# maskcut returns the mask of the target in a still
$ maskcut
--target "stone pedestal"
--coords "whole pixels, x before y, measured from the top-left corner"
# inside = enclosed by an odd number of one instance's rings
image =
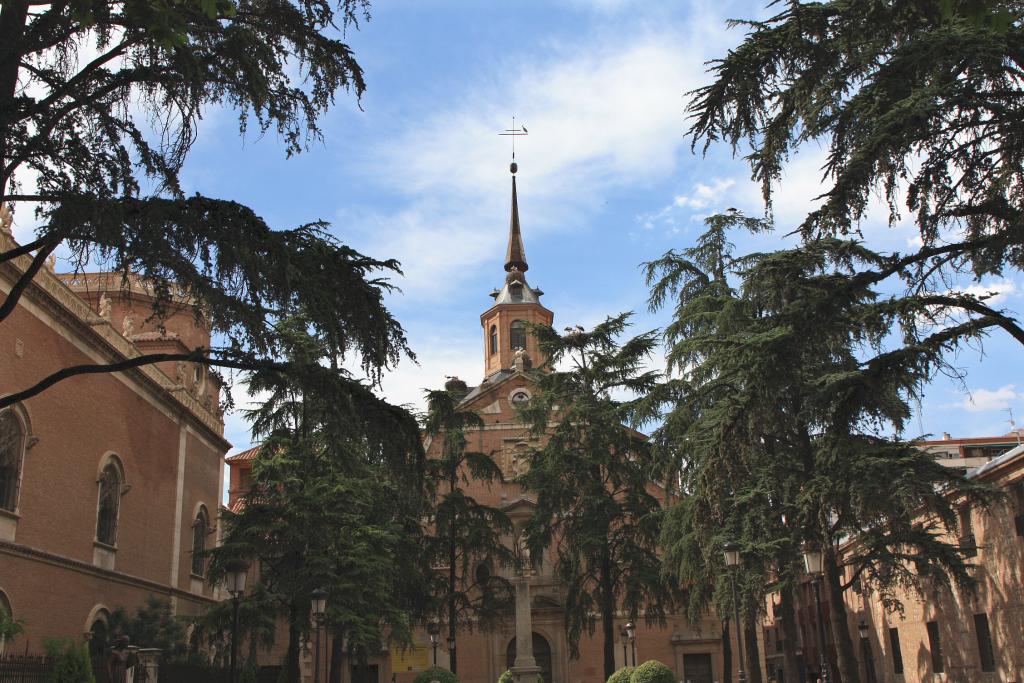
[[[137,653],[138,662],[136,668],[135,683],[158,683],[159,658],[162,651],[160,648],[140,648]]]
[[[516,683],[538,683],[541,669],[536,664],[532,649],[532,618],[529,579],[528,571],[516,577],[515,586],[516,648],[516,656],[511,672]],[[552,683],[548,681],[543,683]]]

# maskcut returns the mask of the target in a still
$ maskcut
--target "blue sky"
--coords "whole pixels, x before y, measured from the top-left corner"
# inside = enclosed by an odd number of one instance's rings
[[[439,387],[447,375],[458,375],[473,385],[481,378],[483,363],[479,314],[489,306],[491,288],[500,285],[509,208],[509,139],[497,135],[516,116],[531,132],[518,146],[520,210],[531,284],[542,287],[557,327],[593,324],[607,315],[634,309],[637,332],[663,325],[666,316],[646,314],[646,290],[638,264],[692,243],[705,215],[732,206],[757,215],[762,209],[759,192],[749,181],[749,169],[724,148],[713,148],[707,157],[692,155],[686,135],[686,92],[706,82],[704,63],[740,41],[741,31],[725,29],[725,18],[764,15],[762,2],[641,2],[630,0],[516,2],[377,0],[372,19],[347,35],[366,74],[368,89],[360,103],[343,93],[322,124],[325,141],[287,161],[275,135],[239,137],[233,111],[208,111],[183,176],[187,190],[245,202],[275,226],[286,227],[324,218],[341,240],[374,257],[401,259],[406,275],[396,282],[404,292],[388,302],[408,332],[420,365],[405,362],[385,379],[382,391],[396,403],[419,403],[424,387]],[[933,384],[922,407],[921,432],[962,436],[1006,433],[1009,407],[1024,422],[1024,382],[1019,345],[997,333],[979,350],[962,353],[957,362],[967,370],[966,388],[943,378]],[[808,149],[791,163],[776,200],[776,220],[782,227],[802,217],[820,186],[821,149]],[[865,238],[878,249],[906,249],[915,235],[911,226],[887,228],[884,212],[864,224]],[[984,285],[1002,292],[1000,305],[1024,311],[1024,281],[1016,271]],[[228,436],[239,448],[250,441],[238,415],[229,417]],[[781,243],[774,237],[758,240],[759,249]]]

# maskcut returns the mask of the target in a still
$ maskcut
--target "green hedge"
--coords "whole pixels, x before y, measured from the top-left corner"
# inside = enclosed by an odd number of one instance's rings
[[[497,683],[513,683],[514,679],[511,670],[507,669],[500,675]]]
[[[630,683],[676,683],[674,675],[670,668],[656,660],[649,660],[635,668],[630,678]]]
[[[449,670],[439,667],[433,667],[425,670],[416,676],[413,683],[431,683],[434,681],[441,683],[459,683],[458,677]]]
[[[616,671],[607,679],[607,683],[629,683],[635,667],[626,666]]]
[[[44,645],[47,655],[55,660],[50,679],[50,683],[94,683],[91,661],[86,647],[75,643],[68,638],[62,639],[44,639]]]

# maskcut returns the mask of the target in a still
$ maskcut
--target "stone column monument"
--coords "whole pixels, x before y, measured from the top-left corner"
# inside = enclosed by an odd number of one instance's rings
[[[524,543],[519,542],[519,562],[516,570],[515,587],[516,651],[516,657],[511,670],[515,683],[539,683],[539,674],[541,670],[537,665],[532,652],[532,620],[530,590],[530,578],[533,573],[528,551]]]

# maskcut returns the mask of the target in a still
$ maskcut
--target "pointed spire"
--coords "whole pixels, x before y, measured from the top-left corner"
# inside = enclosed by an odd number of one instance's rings
[[[525,255],[520,225],[517,199],[516,178],[517,165],[513,162],[510,167],[512,174],[512,195],[510,229],[509,240],[506,255],[505,271],[509,272],[514,269],[524,273],[528,268]]]

